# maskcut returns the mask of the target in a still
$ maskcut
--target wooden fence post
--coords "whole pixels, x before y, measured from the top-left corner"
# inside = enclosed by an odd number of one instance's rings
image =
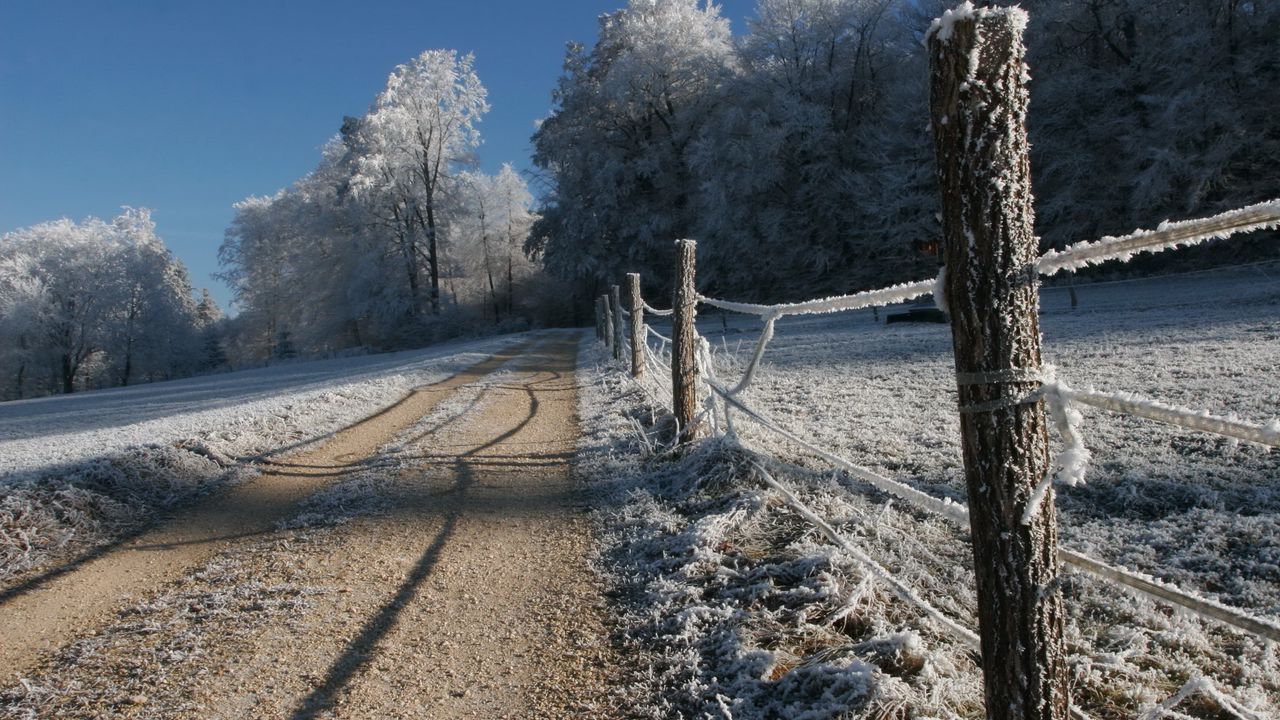
[[[636,273],[628,273],[628,278],[631,321],[630,325],[631,337],[631,373],[634,378],[642,377],[644,369],[644,344],[647,340],[644,319],[644,307],[641,292],[640,274]]]
[[[613,314],[608,305],[608,295],[600,295],[598,302],[600,303],[604,319],[604,343],[607,349],[612,348],[614,336],[613,325]]]
[[[1036,390],[1041,361],[1038,309],[1037,239],[1034,234],[1030,170],[1025,122],[1028,99],[1022,37],[1027,15],[1018,8],[985,8],[936,20],[928,39],[931,67],[931,114],[942,203],[945,252],[945,300],[950,312],[961,417],[961,429],[975,565],[987,719],[996,720],[1066,720],[1069,707],[1063,640],[1063,598],[1055,580],[1058,568],[1055,512],[1051,488],[1027,524],[1021,522],[1037,486],[1050,470],[1044,402],[1027,396]]]
[[[610,294],[613,313],[613,360],[621,360],[625,338],[625,326],[621,302],[620,289],[618,285],[612,285]]]
[[[676,241],[677,252],[672,305],[672,348],[671,355],[673,410],[679,429],[679,442],[684,443],[697,439],[701,430],[697,421],[697,375],[696,356],[698,348],[698,339],[695,326],[697,299],[695,283],[695,266],[696,244],[694,240]]]
[[[597,340],[603,340],[603,315],[599,296],[597,297],[594,303],[595,319],[595,329]]]

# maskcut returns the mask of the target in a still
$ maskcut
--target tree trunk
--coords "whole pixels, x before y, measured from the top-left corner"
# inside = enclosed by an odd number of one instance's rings
[[[121,386],[128,386],[130,377],[132,372],[132,351],[134,342],[131,332],[126,343],[125,355],[121,381]]]
[[[673,410],[679,429],[679,441],[684,444],[699,438],[700,428],[697,422],[697,400],[696,396],[697,378],[696,358],[698,339],[695,326],[697,295],[695,285],[695,266],[696,244],[694,240],[681,240],[676,243],[677,253],[675,273],[675,284],[672,302],[672,376]]]
[[[482,233],[482,244],[483,248],[485,269],[487,277],[491,303],[493,308],[495,325],[500,322],[500,314],[501,310],[499,300],[496,294],[496,289],[487,236]]]
[[[1063,644],[1063,599],[1055,581],[1058,569],[1055,513],[1051,488],[1027,524],[1021,522],[1037,486],[1050,470],[1043,400],[1028,400],[1041,366],[1035,238],[1025,117],[1028,99],[1021,34],[1026,19],[1023,10],[983,9],[930,36],[932,121],[942,202],[946,269],[945,294],[951,318],[961,417],[961,429],[975,563],[987,717],[993,720],[1062,720],[1067,717],[1068,699]]]
[[[70,394],[74,392],[74,378],[76,371],[76,366],[70,353],[65,352],[61,354],[61,377],[63,393]]]
[[[414,239],[413,216],[408,213],[408,208],[402,215],[398,203],[392,204],[392,213],[395,224],[398,246],[405,264],[406,276],[410,291],[410,311],[415,320],[421,317],[421,301],[417,254],[418,248]],[[271,332],[274,338],[274,326]]]
[[[513,257],[508,247],[507,264],[507,311],[509,316],[513,315],[514,299],[513,263]]]
[[[433,205],[429,202],[426,209],[426,219],[428,242],[428,256],[431,286],[431,293],[430,300],[433,315],[440,315],[439,269],[438,254],[437,229]]]

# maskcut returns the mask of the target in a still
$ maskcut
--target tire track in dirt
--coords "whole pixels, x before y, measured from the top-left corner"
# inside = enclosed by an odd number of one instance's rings
[[[320,447],[282,458],[262,460],[263,474],[228,489],[116,547],[67,568],[56,569],[29,580],[15,592],[11,589],[0,603],[0,665],[6,681],[16,680],[43,655],[107,622],[118,606],[183,576],[186,570],[206,560],[226,547],[264,535],[300,501],[318,489],[364,467],[364,461],[399,432],[414,423],[461,386],[472,383],[518,356],[530,343],[505,350],[441,382],[419,388],[383,410],[336,433]]]
[[[413,465],[380,490],[392,499],[390,511],[354,521],[335,535],[324,553],[308,553],[301,561],[309,584],[339,589],[316,599],[303,624],[273,623],[234,658],[226,657],[228,672],[194,690],[199,704],[211,717],[352,718],[547,718],[620,716],[610,693],[618,663],[608,641],[603,597],[587,561],[593,546],[588,519],[569,468],[577,440],[575,366],[577,333],[534,348],[512,368],[513,376],[489,388],[468,414],[423,433],[410,447]]]
[[[607,718],[628,716],[618,693],[620,658],[610,646],[603,595],[588,561],[594,545],[582,494],[569,471],[579,435],[575,367],[579,333],[559,333],[538,343],[500,373],[480,377],[399,436],[376,464],[332,488],[344,499],[355,488],[357,514],[346,522],[275,529],[123,612],[113,626],[62,655],[29,683],[0,692],[0,718],[44,715],[137,718]]]

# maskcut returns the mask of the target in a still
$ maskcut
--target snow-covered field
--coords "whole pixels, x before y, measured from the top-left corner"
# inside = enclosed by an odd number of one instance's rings
[[[601,507],[607,539],[601,562],[635,610],[624,618],[638,648],[649,647],[649,686],[665,697],[691,700],[652,712],[719,717],[878,715],[980,716],[978,666],[965,645],[898,599],[851,555],[835,548],[769,490],[741,452],[717,443],[677,463],[652,453],[647,406],[666,394],[656,382],[644,393],[616,373],[603,373],[584,394],[582,413],[596,433],[584,445],[584,471],[616,491]],[[1280,452],[1152,422],[1085,408],[1081,431],[1093,455],[1085,486],[1058,489],[1062,544],[1277,622],[1280,613]],[[1077,285],[1079,306],[1072,311],[1066,287],[1046,288],[1041,305],[1046,359],[1071,386],[1131,392],[1260,424],[1276,418],[1280,391],[1280,263],[1163,278]],[[946,325],[886,324],[868,311],[780,321],[762,371],[743,399],[797,435],[860,465],[939,497],[964,498],[949,330]],[[1075,702],[1092,716],[1134,717],[1189,687],[1172,712],[1197,717],[1265,715],[1280,710],[1280,661],[1274,644],[1148,600],[1091,577],[1070,573],[1064,585]],[[975,627],[967,531],[877,492],[738,416],[744,445],[813,470],[768,468],[851,542],[946,616]],[[756,318],[706,316],[699,327],[715,349],[721,377],[737,378],[761,326]]]
[[[33,568],[70,548],[102,541],[142,523],[156,511],[181,502],[222,483],[241,479],[254,471],[243,461],[265,452],[285,452],[301,448],[384,407],[416,387],[437,382],[523,338],[520,334],[487,339],[455,342],[414,351],[331,360],[293,363],[260,369],[71,395],[0,403],[0,580]]]

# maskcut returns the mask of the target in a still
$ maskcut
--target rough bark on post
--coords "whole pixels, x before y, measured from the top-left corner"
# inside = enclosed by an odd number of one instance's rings
[[[625,338],[625,325],[619,285],[612,285],[610,294],[613,313],[613,360],[621,360]]]
[[[631,321],[630,325],[631,337],[631,373],[634,378],[642,378],[644,367],[644,343],[646,343],[643,304],[641,292],[640,274],[630,272],[627,276],[628,280]]]
[[[677,250],[675,282],[672,304],[672,378],[673,410],[679,429],[679,441],[683,443],[695,440],[700,434],[701,429],[697,421],[697,374],[696,357],[698,342],[695,325],[697,298],[695,283],[695,261],[696,243],[692,240],[681,240],[676,243]]]
[[[603,313],[600,298],[597,297],[594,304],[595,316],[595,326],[596,336],[598,340],[603,340]]]
[[[613,314],[610,307],[607,295],[601,295],[599,301],[603,310],[605,331],[604,341],[606,348],[612,348],[614,340],[613,318]]]
[[[931,112],[942,204],[945,253],[945,298],[951,317],[961,417],[961,430],[974,550],[987,717],[993,720],[1064,720],[1069,712],[1063,645],[1063,599],[1055,581],[1058,568],[1055,512],[1051,488],[1027,524],[1021,522],[1035,489],[1050,469],[1044,402],[1026,397],[1038,387],[1035,377],[1041,367],[1037,274],[1033,268],[1037,255],[1025,121],[1028,98],[1022,32],[1028,16],[1020,8],[974,9],[967,3],[934,23],[928,38],[931,67]]]

